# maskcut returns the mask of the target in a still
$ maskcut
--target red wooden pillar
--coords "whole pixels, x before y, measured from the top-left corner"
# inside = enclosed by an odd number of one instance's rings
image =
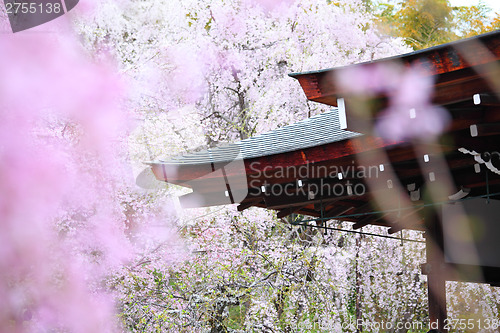
[[[428,285],[428,302],[430,325],[430,329],[436,329],[444,333],[449,332],[445,328],[447,315],[446,302],[446,285],[443,237],[442,227],[437,214],[433,209],[429,209],[425,217],[426,233],[426,256],[427,262],[426,266]]]

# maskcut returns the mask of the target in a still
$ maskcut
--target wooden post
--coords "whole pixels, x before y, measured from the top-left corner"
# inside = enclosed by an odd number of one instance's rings
[[[430,329],[436,329],[441,332],[446,333],[445,327],[447,315],[446,304],[446,277],[443,247],[443,233],[441,224],[434,209],[428,209],[425,216],[426,234],[426,253],[427,265],[428,295],[428,302],[430,325]]]

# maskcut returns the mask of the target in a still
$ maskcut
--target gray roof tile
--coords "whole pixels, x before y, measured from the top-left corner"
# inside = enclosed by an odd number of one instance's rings
[[[152,163],[185,165],[192,164],[219,163],[228,162],[238,159],[249,159],[293,151],[349,139],[363,134],[340,129],[338,110],[336,108],[326,112],[322,113],[299,122],[276,129],[235,143],[174,157],[167,160],[160,160]]]

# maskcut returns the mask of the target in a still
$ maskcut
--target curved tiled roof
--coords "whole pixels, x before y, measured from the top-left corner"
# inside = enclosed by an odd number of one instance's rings
[[[249,159],[298,150],[344,140],[363,135],[361,134],[341,129],[339,119],[338,108],[314,116],[299,122],[234,143],[219,147],[178,156],[173,157],[167,160],[160,160],[152,163],[185,165],[196,164],[229,162],[238,159]]]

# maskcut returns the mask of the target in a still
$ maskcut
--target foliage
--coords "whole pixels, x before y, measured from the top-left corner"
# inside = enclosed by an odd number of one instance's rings
[[[402,9],[396,13],[396,19],[399,23],[399,34],[407,37],[410,41],[410,46],[415,47],[423,48],[436,45],[441,44],[450,39],[449,32],[449,23],[451,14],[451,10],[446,0],[412,0],[403,2]]]
[[[119,282],[124,297],[125,319],[132,331],[158,330],[179,331],[183,330],[219,332],[234,331],[248,332],[275,331],[293,332],[305,329],[309,331],[341,331],[341,324],[348,325],[356,320],[356,310],[361,311],[363,319],[390,322],[408,322],[425,318],[425,283],[420,278],[418,265],[414,258],[422,253],[422,245],[417,243],[402,243],[392,240],[381,241],[364,237],[352,237],[338,232],[325,234],[313,229],[297,229],[264,211],[252,209],[238,215],[232,210],[225,210],[207,221],[200,219],[184,229],[184,236],[193,246],[191,259],[163,272],[148,269],[146,277],[139,278],[132,274]]]
[[[490,16],[491,9],[482,4],[475,6],[451,6],[447,0],[412,0],[408,1],[400,1],[380,2],[372,8],[378,17],[382,29],[393,36],[404,37],[406,44],[415,49],[421,49],[441,44],[455,40],[480,34],[498,29],[498,15]]]

